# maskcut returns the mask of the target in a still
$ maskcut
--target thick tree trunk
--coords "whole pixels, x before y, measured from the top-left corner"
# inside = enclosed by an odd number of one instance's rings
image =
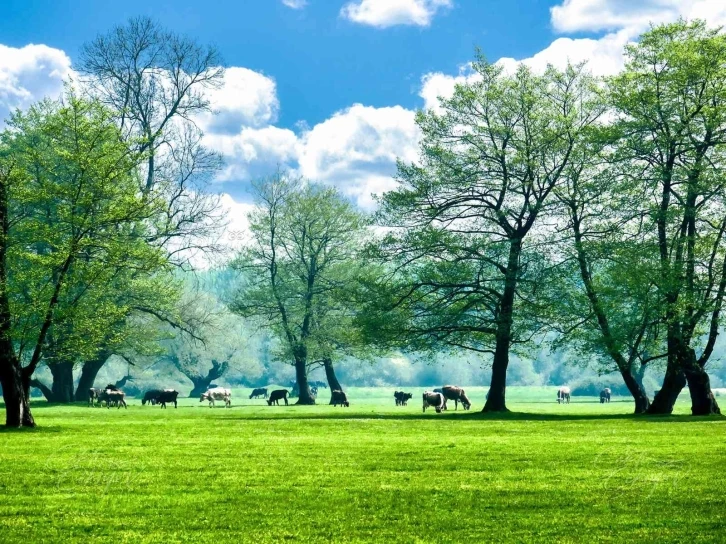
[[[70,403],[74,401],[74,394],[73,363],[67,362],[59,362],[49,366],[53,378],[52,389],[53,397],[52,401],[59,403]]]
[[[504,286],[499,311],[496,335],[496,344],[492,367],[492,377],[488,395],[483,412],[507,412],[506,401],[506,379],[509,360],[509,352],[511,345],[511,332],[513,320],[513,308],[518,278],[521,249],[521,240],[515,239],[510,241],[510,248]]]
[[[200,378],[190,378],[194,385],[189,395],[189,399],[190,398],[200,397],[203,393],[209,389],[209,386],[212,382],[214,380],[207,377],[202,377]]]
[[[629,369],[620,371],[626,386],[633,397],[635,404],[634,414],[645,414],[648,410],[650,406],[650,402],[647,393],[642,385]]]
[[[309,381],[308,381],[306,360],[296,358],[295,363],[296,375],[296,379],[299,390],[299,396],[296,404],[301,405],[313,405],[316,403],[309,386]]]
[[[323,361],[327,381],[330,389],[331,394],[331,398],[329,404],[333,404],[332,392],[336,390],[341,391],[343,390],[341,385],[336,376],[332,360],[330,359],[324,359],[324,363]]]
[[[104,352],[100,356],[95,359],[85,362],[82,367],[78,385],[75,394],[76,401],[88,402],[89,396],[89,389],[94,386],[97,375],[108,359],[110,354]]]
[[[35,422],[30,409],[29,396],[30,379],[25,374],[17,361],[0,360],[0,381],[2,385],[6,414],[6,426],[18,428],[23,427],[35,427]]]
[[[36,388],[41,391],[45,398],[49,402],[53,402],[54,395],[52,389],[47,386],[38,380],[36,379],[31,379],[30,386]]]
[[[667,415],[672,413],[675,404],[680,393],[686,384],[686,380],[685,375],[673,356],[669,356],[664,380],[661,388],[654,397],[653,401],[647,411],[648,414],[657,415]]]
[[[698,363],[694,350],[689,347],[685,350],[683,367],[692,402],[691,414],[695,416],[706,415],[720,415],[721,412],[710,385],[710,379],[707,372]]]

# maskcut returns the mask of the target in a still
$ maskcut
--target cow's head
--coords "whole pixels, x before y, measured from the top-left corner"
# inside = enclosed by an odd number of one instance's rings
[[[406,393],[403,395],[403,399],[406,400],[412,399],[412,393]]]
[[[205,400],[209,400],[210,396],[207,392],[203,393],[202,393],[200,397],[200,402],[204,401]]]

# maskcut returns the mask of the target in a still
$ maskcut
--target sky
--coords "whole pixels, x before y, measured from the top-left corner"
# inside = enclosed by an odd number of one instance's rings
[[[586,61],[594,74],[614,74],[623,67],[622,48],[654,23],[699,17],[714,25],[726,24],[726,0],[205,0],[125,0],[119,3],[91,0],[0,0],[0,120],[14,108],[24,108],[45,96],[58,97],[83,43],[137,15],[151,16],[168,29],[217,46],[227,66],[224,85],[208,97],[218,114],[198,119],[205,134],[205,144],[223,154],[225,166],[215,181],[214,189],[223,194],[234,224],[241,226],[249,206],[249,182],[282,166],[312,180],[333,185],[365,209],[375,208],[374,195],[395,187],[396,159],[416,161],[419,133],[414,121],[416,109],[436,107],[437,97],[450,95],[456,83],[471,77],[466,70],[478,47],[489,60],[513,67],[521,61],[538,70],[549,64]]]

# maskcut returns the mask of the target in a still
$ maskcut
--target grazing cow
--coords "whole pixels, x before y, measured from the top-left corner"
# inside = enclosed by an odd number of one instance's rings
[[[116,390],[107,389],[103,392],[107,404],[107,408],[110,408],[112,404],[118,408],[119,408],[123,405],[124,409],[128,407],[125,401],[125,394],[121,391],[116,389]]]
[[[173,403],[176,409],[177,407],[177,398],[179,394],[176,390],[170,389],[166,389],[160,393],[156,399],[157,403],[161,404],[161,408],[165,409],[167,403]]]
[[[350,406],[346,393],[342,391],[338,390],[331,391],[331,399],[334,406],[340,405],[346,407]]]
[[[266,400],[268,396],[268,392],[267,388],[255,388],[250,395],[249,398],[250,399],[262,397]]]
[[[281,390],[276,390],[271,393],[267,401],[268,405],[271,406],[274,404],[279,406],[279,400],[284,400],[285,405],[287,406],[288,402],[287,398],[289,394],[288,390],[283,389]]]
[[[394,395],[396,406],[407,406],[407,401],[412,398],[412,393],[406,393],[402,391],[394,391]]]
[[[471,406],[471,402],[466,395],[464,389],[460,387],[456,386],[447,385],[442,388],[442,393],[445,399],[444,408],[446,411],[446,400],[453,400],[455,403],[455,410],[458,410],[458,403],[461,402],[464,410],[469,410]]]
[[[600,403],[609,403],[611,398],[611,389],[609,388],[604,388],[600,393]]]
[[[436,412],[437,413],[441,413],[444,408],[445,404],[445,398],[443,394],[438,392],[431,392],[427,391],[423,393],[423,412],[426,412],[427,407],[434,407]]]
[[[229,389],[218,387],[213,389],[209,389],[200,396],[200,402],[207,400],[209,403],[210,408],[215,406],[215,400],[223,400],[226,407],[231,407],[231,392]]]
[[[90,388],[89,393],[88,404],[93,407],[96,400],[100,406],[101,402],[100,398],[104,390],[97,388]]]
[[[571,390],[568,386],[563,386],[558,390],[557,395],[557,400],[558,404],[563,403],[570,403]]]
[[[156,405],[158,401],[158,397],[163,393],[163,390],[153,389],[145,392],[144,396],[142,400],[142,405],[146,405],[148,403],[152,405]]]

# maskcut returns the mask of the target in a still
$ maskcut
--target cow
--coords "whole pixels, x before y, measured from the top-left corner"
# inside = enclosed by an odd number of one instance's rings
[[[288,402],[287,398],[289,394],[288,390],[283,389],[281,390],[276,390],[272,392],[267,400],[268,406],[272,406],[274,402],[274,404],[279,406],[279,400],[284,400],[285,405],[287,406]]]
[[[176,409],[177,407],[177,398],[179,394],[176,390],[170,389],[165,389],[156,397],[156,402],[160,404],[161,408],[165,409],[167,403],[173,403]]]
[[[318,387],[316,386],[311,386],[311,393],[313,396],[317,396],[318,394]]]
[[[266,400],[268,396],[268,392],[267,388],[255,388],[250,395],[249,398],[250,399],[262,397]]]
[[[557,400],[558,404],[563,403],[570,403],[571,390],[568,386],[563,386],[558,390],[557,395]]]
[[[609,388],[604,388],[600,393],[600,403],[609,403],[611,398],[611,389]]]
[[[88,396],[88,403],[90,406],[94,406],[96,400],[100,406],[101,402],[100,398],[104,390],[97,388],[90,388]]]
[[[406,406],[408,400],[412,398],[412,393],[406,393],[402,391],[394,391],[394,395],[396,406]]]
[[[323,381],[313,381],[309,383],[311,384],[310,385],[318,388],[322,388],[324,389],[328,387],[327,383]]]
[[[445,398],[443,394],[438,392],[431,392],[427,391],[423,393],[423,412],[426,412],[427,407],[434,407],[436,412],[437,413],[441,413],[444,408],[445,404]]]
[[[153,389],[145,392],[144,396],[142,400],[142,405],[146,405],[148,403],[152,405],[156,405],[158,401],[158,397],[164,392],[161,390]]]
[[[207,400],[210,408],[215,406],[215,400],[223,400],[226,407],[231,407],[231,392],[229,389],[218,387],[213,389],[209,389],[200,396],[200,402]]]
[[[442,388],[442,393],[445,399],[444,410],[447,410],[446,400],[453,400],[455,403],[455,410],[458,410],[458,403],[461,402],[464,410],[469,410],[471,406],[471,402],[466,395],[464,389],[460,387],[456,386],[447,385]]]
[[[333,405],[336,406],[339,404],[344,407],[349,407],[350,405],[346,393],[342,391],[338,390],[331,391],[331,400]]]
[[[121,391],[117,389],[115,390],[107,389],[103,392],[107,404],[107,408],[110,408],[112,404],[119,408],[123,405],[124,409],[128,407],[125,401],[125,394]]]

